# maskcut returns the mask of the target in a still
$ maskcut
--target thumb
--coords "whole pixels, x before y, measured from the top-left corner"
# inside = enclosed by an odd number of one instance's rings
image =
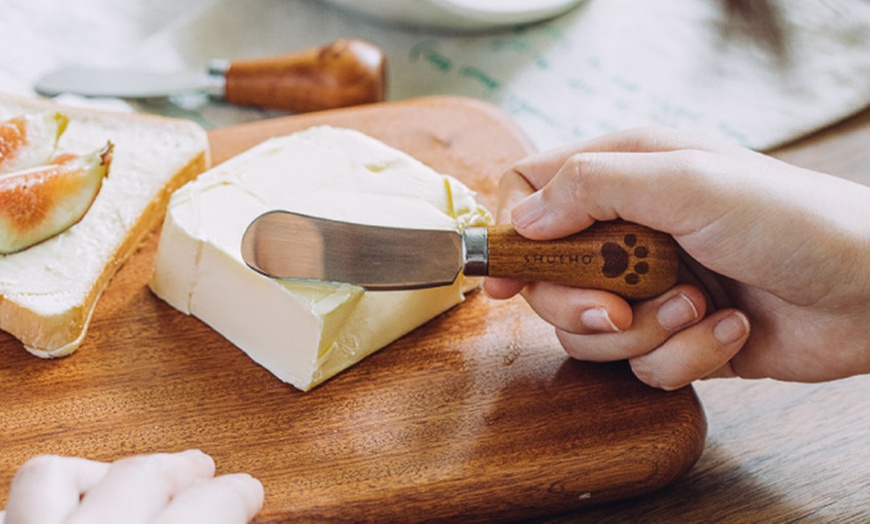
[[[707,177],[702,175],[707,169],[698,162],[708,162],[716,156],[708,153],[684,151],[646,153],[598,152],[576,154],[566,161],[551,180],[538,191],[524,198],[511,211],[511,221],[517,232],[529,238],[542,240],[563,237],[585,229],[596,221],[613,220],[619,218],[647,226],[677,236],[685,232],[696,231],[720,212],[716,207],[727,204],[718,199],[702,198],[716,193],[713,181],[717,177]],[[684,156],[696,153],[702,156],[689,159]]]

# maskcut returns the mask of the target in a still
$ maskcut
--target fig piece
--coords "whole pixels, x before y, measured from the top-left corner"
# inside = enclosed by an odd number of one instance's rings
[[[8,173],[49,163],[54,153],[58,140],[68,126],[69,118],[65,115],[56,111],[45,111],[40,113],[18,116],[0,123],[0,173]]]
[[[108,174],[112,156],[113,145],[110,141],[104,148],[86,155],[76,156],[66,155],[58,158],[54,163],[0,175],[0,255],[17,252],[49,238],[73,226],[85,215],[101,189],[103,180]]]

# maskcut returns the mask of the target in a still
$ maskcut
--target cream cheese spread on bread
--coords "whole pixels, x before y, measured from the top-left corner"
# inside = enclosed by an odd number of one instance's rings
[[[17,337],[31,353],[41,357],[64,356],[76,350],[83,340],[96,302],[113,275],[161,219],[170,193],[205,169],[208,162],[208,143],[205,131],[193,122],[142,115],[102,112],[63,106],[63,112],[69,116],[69,125],[57,145],[58,151],[79,154],[94,150],[110,140],[115,144],[112,171],[90,208],[79,222],[56,236],[17,253],[0,256],[0,328]],[[0,119],[62,107],[47,101],[0,94]]]

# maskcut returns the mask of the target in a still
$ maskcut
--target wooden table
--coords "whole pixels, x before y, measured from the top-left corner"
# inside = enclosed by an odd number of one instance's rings
[[[699,461],[687,475],[665,489],[643,497],[588,509],[578,514],[543,520],[549,523],[586,522],[604,523],[615,522],[870,522],[870,375],[821,384],[795,384],[765,380],[751,381],[735,379],[714,380],[696,383],[695,387],[704,405],[709,425],[706,447]],[[848,120],[772,153],[786,161],[870,185],[870,109]]]

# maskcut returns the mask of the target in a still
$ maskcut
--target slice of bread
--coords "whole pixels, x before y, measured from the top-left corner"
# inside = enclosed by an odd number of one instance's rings
[[[169,197],[173,191],[205,170],[209,163],[208,139],[204,130],[192,122],[138,114],[102,112],[88,109],[61,106],[45,100],[0,94],[0,121],[19,115],[55,109],[68,116],[70,121],[58,144],[58,152],[85,153],[111,141],[115,145],[110,172],[93,204],[81,221],[58,235],[22,251],[0,257],[0,328],[18,338],[29,352],[44,358],[65,356],[76,350],[83,340],[98,298],[118,269],[163,218]]]

